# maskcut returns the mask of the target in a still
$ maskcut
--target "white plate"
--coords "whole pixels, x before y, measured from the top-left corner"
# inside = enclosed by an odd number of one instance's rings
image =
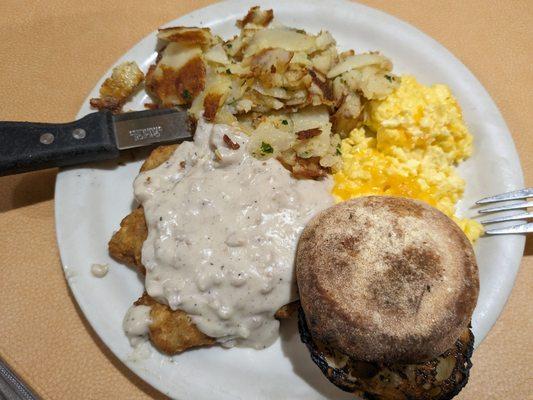
[[[208,348],[191,351],[171,358],[154,351],[148,360],[136,361],[130,359],[131,349],[121,327],[123,316],[127,309],[142,293],[142,285],[134,271],[115,262],[108,256],[107,242],[123,218],[133,207],[132,182],[141,164],[140,159],[118,167],[116,162],[62,171],[56,180],[56,213],[57,235],[63,265],[71,289],[84,314],[99,336],[118,358],[143,379],[164,393],[179,399],[295,399],[354,398],[337,389],[326,380],[312,362],[305,347],[299,341],[294,321],[283,323],[282,339],[266,350]],[[501,115],[488,93],[465,66],[437,42],[411,26],[391,16],[361,5],[341,0],[327,1],[314,0],[284,1],[231,0],[199,10],[173,21],[168,25],[209,26],[220,36],[227,37],[236,33],[235,20],[243,16],[249,7],[259,3],[264,7],[274,8],[276,19],[287,25],[317,32],[323,28],[329,30],[337,40],[341,49],[353,48],[358,51],[379,50],[392,59],[397,73],[409,72],[426,84],[440,82],[449,85],[461,104],[467,124],[475,138],[475,154],[461,166],[460,172],[467,182],[467,189],[459,210],[467,215],[475,214],[468,207],[481,197],[523,187],[523,179],[518,157],[511,136]],[[473,317],[473,329],[479,344],[499,316],[512,288],[524,246],[524,236],[482,238],[475,247],[480,271],[481,287],[478,304]],[[154,32],[137,44],[116,63],[135,60],[145,72],[155,58],[156,37]],[[89,271],[91,263],[109,263],[111,272],[103,279],[94,278]],[[97,96],[100,85],[109,72],[94,88],[79,112],[78,118],[90,112],[88,98]],[[147,97],[143,92],[133,99],[130,109],[142,109]]]

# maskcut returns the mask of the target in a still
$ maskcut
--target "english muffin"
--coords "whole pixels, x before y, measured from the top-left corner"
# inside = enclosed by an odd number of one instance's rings
[[[339,354],[351,362],[350,373],[357,375],[357,368],[353,369],[354,361],[373,365],[374,377],[386,367],[416,365],[433,362],[437,374],[438,356],[450,356],[461,362],[450,369],[450,374],[457,366],[467,370],[454,376],[458,382],[446,382],[446,391],[441,386],[437,397],[425,397],[426,391],[411,393],[411,397],[395,397],[389,393],[384,399],[408,399],[445,398],[466,383],[473,339],[469,330],[470,319],[478,297],[479,281],[476,260],[471,244],[457,225],[443,213],[422,202],[396,197],[368,196],[338,204],[320,213],[311,220],[301,235],[296,256],[296,273],[301,305],[300,331],[303,339],[315,355],[320,347],[325,358],[338,359]],[[355,390],[353,382],[346,382],[344,389]],[[330,379],[335,383],[342,387],[342,379]],[[371,396],[381,394],[364,388]],[[425,381],[427,387],[432,390],[436,386]]]

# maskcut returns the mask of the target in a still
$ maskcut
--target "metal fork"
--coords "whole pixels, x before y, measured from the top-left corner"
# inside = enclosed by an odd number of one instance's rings
[[[527,188],[497,195],[484,198],[476,202],[476,204],[484,204],[516,200],[524,200],[519,202],[485,208],[478,211],[480,214],[484,214],[502,211],[515,210],[525,210],[525,212],[482,220],[480,222],[485,225],[494,223],[521,220],[527,221],[533,218],[533,212],[528,212],[527,209],[533,206],[533,202],[525,200],[533,196],[533,188]],[[486,230],[485,234],[491,235],[506,234],[514,234],[529,233],[533,232],[533,222],[526,222],[519,224],[506,227]]]

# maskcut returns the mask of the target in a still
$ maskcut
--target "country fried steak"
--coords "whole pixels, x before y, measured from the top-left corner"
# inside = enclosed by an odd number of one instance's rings
[[[211,338],[200,332],[186,313],[180,310],[171,310],[168,305],[159,303],[145,292],[134,305],[145,305],[151,307],[152,323],[149,328],[150,339],[157,349],[168,354],[176,354],[191,348],[215,344],[215,339]],[[128,266],[135,267],[141,275],[145,275],[145,269],[142,263],[142,246],[147,236],[148,232],[142,206],[134,210],[121,221],[119,230],[115,232],[108,244],[109,252],[112,257]],[[143,172],[157,167],[166,161],[176,149],[178,145],[167,145],[158,147],[153,151],[143,164],[140,171]],[[274,316],[279,319],[288,318],[298,308],[298,302],[293,302],[281,307]]]

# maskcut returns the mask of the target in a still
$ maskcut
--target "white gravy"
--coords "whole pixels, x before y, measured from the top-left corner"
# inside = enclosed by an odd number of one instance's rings
[[[136,306],[134,305],[128,309],[123,321],[123,329],[130,342],[133,347],[136,347],[146,341],[149,333],[149,326],[152,322],[150,315],[151,308],[149,306],[141,305]]]
[[[109,270],[109,265],[107,264],[98,264],[96,263],[91,265],[91,271],[92,275],[98,278],[102,278],[106,276]]]
[[[226,125],[214,125],[199,121],[193,142],[182,143],[168,160],[157,168],[140,174],[134,182],[135,196],[143,207],[148,229],[148,236],[142,248],[142,261],[146,269],[145,285],[148,294],[175,310],[180,309],[189,314],[199,330],[226,346],[240,345],[263,349],[272,344],[278,336],[279,323],[274,317],[275,312],[282,306],[295,299],[294,257],[298,238],[306,223],[318,212],[334,204],[330,193],[331,181],[296,180],[275,158],[264,161],[254,158],[247,147],[249,137]],[[239,149],[230,149],[231,143],[239,144]]]

